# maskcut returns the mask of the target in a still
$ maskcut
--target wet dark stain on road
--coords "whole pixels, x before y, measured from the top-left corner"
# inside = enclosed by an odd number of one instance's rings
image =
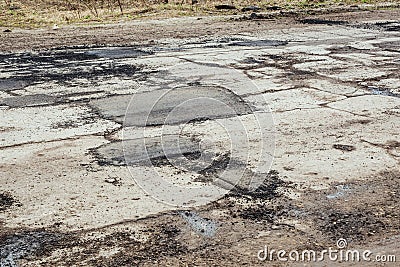
[[[38,84],[46,82],[53,82],[62,85],[78,85],[81,83],[76,79],[85,79],[91,82],[101,81],[105,76],[126,77],[131,77],[140,71],[140,67],[129,64],[114,64],[112,58],[106,57],[106,49],[103,53],[90,53],[86,50],[53,50],[36,53],[28,53],[0,54],[0,66],[4,66],[5,72],[13,72],[13,69],[18,69],[24,66],[23,70],[17,71],[12,78],[0,78],[0,91],[11,91],[21,89],[33,84]],[[111,47],[108,51],[114,51]]]

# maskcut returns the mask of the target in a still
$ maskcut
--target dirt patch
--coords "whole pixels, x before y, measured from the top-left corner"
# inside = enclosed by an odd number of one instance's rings
[[[20,206],[20,203],[10,194],[12,193],[7,192],[4,192],[0,193],[0,212],[3,211],[4,211],[14,205],[19,206]]]
[[[340,150],[349,152],[350,151],[354,151],[356,148],[354,146],[350,145],[339,144],[335,144],[334,143],[333,148]]]
[[[11,33],[3,33],[0,45],[0,51],[9,51],[34,50],[46,48],[79,46],[88,45],[123,45],[132,44],[132,40],[139,43],[146,44],[154,40],[164,38],[186,38],[204,36],[222,37],[228,35],[233,35],[244,32],[257,33],[273,29],[278,30],[284,28],[289,24],[293,27],[301,28],[306,25],[295,21],[305,16],[307,12],[301,13],[292,12],[286,16],[279,15],[271,21],[265,20],[261,23],[257,20],[231,21],[225,21],[220,18],[203,18],[198,20],[197,18],[183,18],[176,22],[163,24],[163,29],[161,32],[159,26],[156,22],[149,21],[145,23],[129,22],[120,24],[82,27],[73,26],[63,27],[57,30],[27,31],[28,32],[15,30]],[[311,17],[314,19],[323,19],[335,21],[355,21],[360,19],[381,20],[389,20],[399,16],[399,10],[381,11],[377,10],[373,12],[364,11],[346,12],[342,9],[342,13],[327,11],[321,15]],[[179,27],[179,31],[175,30]],[[192,30],[196,27],[196,31]]]
[[[131,265],[142,266],[144,262],[153,262],[155,263],[161,258],[172,256],[178,257],[187,253],[187,248],[175,239],[180,234],[181,230],[174,225],[156,224],[153,229],[149,230],[154,236],[146,242],[142,243],[138,242],[132,242],[128,235],[122,235],[120,239],[123,239],[120,241],[125,241],[129,248],[129,250],[122,251],[110,257],[101,257],[95,260],[89,261],[88,263],[93,266],[133,266]],[[111,237],[107,241],[115,239],[116,236]],[[121,243],[125,242],[117,242],[119,247]]]
[[[199,173],[206,177],[214,176],[218,173],[226,169],[231,159],[230,155],[227,153],[228,154],[218,155],[217,154],[216,159],[212,161],[210,166],[199,171]]]
[[[353,247],[376,243],[400,233],[400,189],[399,184],[400,174],[395,172],[380,173],[373,177],[333,185],[330,189],[321,191],[303,190],[297,185],[285,182],[278,172],[274,171],[265,176],[264,184],[254,191],[249,191],[236,186],[232,192],[219,200],[197,209],[163,213],[138,220],[63,236],[56,245],[53,237],[58,235],[51,231],[52,237],[45,237],[31,233],[37,240],[44,240],[39,250],[23,254],[19,258],[32,263],[40,259],[43,265],[82,264],[94,266],[179,266],[189,262],[200,265],[205,263],[209,266],[228,264],[235,267],[238,262],[231,259],[232,252],[239,256],[241,265],[261,265],[266,263],[257,260],[256,252],[266,244],[287,249],[324,249],[335,246],[337,238],[345,238]],[[289,198],[288,193],[299,190],[303,192],[303,197],[296,199]],[[15,234],[2,239],[6,244],[14,244]],[[64,251],[56,257],[48,257],[56,248]],[[47,253],[37,253],[45,248]],[[278,263],[275,258],[272,263]]]
[[[31,257],[42,257],[49,254],[49,250],[53,250],[58,247],[58,243],[61,239],[63,235],[58,233],[47,232],[45,231],[38,230],[33,232],[29,232],[29,231],[0,236],[0,265],[3,266],[11,266],[9,267],[19,266],[18,260],[25,258],[29,259]]]
[[[304,19],[299,21],[302,23],[307,24],[328,25],[347,25],[348,23],[349,22],[338,20],[340,21],[335,20],[317,19]]]
[[[370,177],[362,181],[356,181],[345,184],[348,189],[341,194],[336,194],[336,197],[323,198],[323,194],[327,195],[330,192],[339,190],[330,190],[315,198],[314,201],[318,201],[318,210],[314,210],[313,214],[317,228],[325,235],[334,240],[340,238],[346,238],[350,239],[354,242],[363,242],[380,238],[388,237],[399,232],[400,228],[400,205],[398,201],[400,200],[400,188],[399,184],[400,174],[396,173],[385,172],[374,177]]]
[[[400,21],[390,21],[386,22],[369,23],[359,24],[356,26],[359,27],[367,29],[374,29],[384,31],[396,32],[400,31]]]

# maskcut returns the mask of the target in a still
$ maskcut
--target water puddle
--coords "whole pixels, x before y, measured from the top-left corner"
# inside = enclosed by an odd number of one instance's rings
[[[400,95],[398,94],[392,93],[389,89],[374,87],[368,87],[368,88],[371,92],[372,94],[376,95],[389,96],[396,97],[400,97]]]
[[[335,199],[344,197],[346,193],[350,192],[350,187],[347,185],[340,185],[336,186],[337,191],[333,193],[326,196],[329,199]]]
[[[200,216],[193,212],[187,211],[178,213],[184,218],[184,219],[188,224],[191,229],[198,234],[199,234],[206,237],[211,237],[215,236],[218,227],[217,223],[210,219],[200,217]]]

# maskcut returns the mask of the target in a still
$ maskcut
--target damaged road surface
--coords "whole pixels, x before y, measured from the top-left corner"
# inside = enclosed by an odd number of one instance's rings
[[[371,259],[384,255],[388,266],[396,266],[395,260],[400,261],[400,71],[400,41],[399,20],[354,20],[343,17],[306,17],[278,29],[270,28],[253,34],[251,30],[221,35],[160,39],[145,43],[99,46],[82,46],[0,53],[0,266],[259,266],[296,266],[305,263],[294,260],[282,261],[275,255],[271,258],[260,257],[266,245],[271,249],[320,251],[334,247],[371,251]],[[246,28],[250,21],[225,21]],[[330,266],[337,263],[326,258],[319,264]],[[366,266],[375,266],[374,260],[362,262]],[[209,23],[210,18],[195,23]],[[360,262],[349,262],[353,267]]]

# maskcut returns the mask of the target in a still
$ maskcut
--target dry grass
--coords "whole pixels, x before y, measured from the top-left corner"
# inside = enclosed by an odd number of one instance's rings
[[[285,10],[321,7],[367,3],[377,3],[383,1],[375,0],[328,0],[324,1],[310,0],[279,0],[275,1],[251,0],[198,0],[198,3],[192,4],[192,0],[110,0],[58,0],[54,1],[50,0],[0,0],[0,27],[11,27],[34,28],[47,26],[55,24],[63,25],[67,24],[76,23],[113,22],[147,17],[152,18],[159,18],[183,16],[198,15],[231,14],[239,14],[241,8],[251,5],[255,5],[266,11],[268,7],[277,6]],[[228,4],[237,6],[238,10],[226,10],[222,11],[214,9],[216,4]]]

